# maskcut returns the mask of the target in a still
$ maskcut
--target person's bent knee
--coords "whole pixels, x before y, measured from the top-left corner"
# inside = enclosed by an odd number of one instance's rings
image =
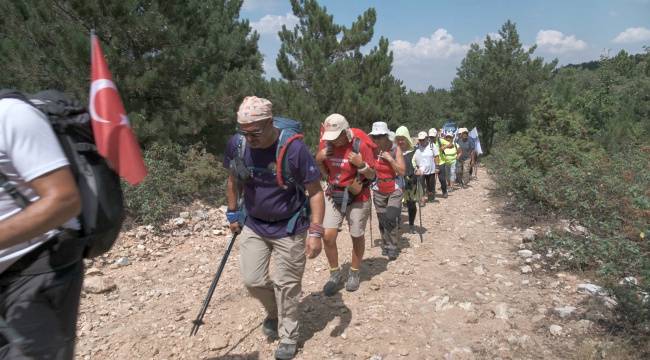
[[[264,288],[268,288],[271,284],[270,280],[264,276],[257,276],[250,274],[242,274],[242,279],[243,283],[247,288],[251,289]]]

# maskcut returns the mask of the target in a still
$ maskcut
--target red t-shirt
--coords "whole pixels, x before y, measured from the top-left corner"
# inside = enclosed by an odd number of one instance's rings
[[[333,148],[333,155],[327,157],[324,164],[328,171],[328,184],[343,187],[350,185],[357,174],[357,168],[353,165],[349,163],[348,157],[349,153],[353,151],[353,140],[345,146]],[[374,154],[372,149],[365,143],[361,141],[359,152],[363,160],[370,167],[374,167]],[[370,200],[370,190],[368,186],[364,186],[361,192],[354,198],[353,202],[364,202]]]
[[[395,171],[389,162],[379,157],[375,162],[374,168],[376,172],[377,185],[377,189],[379,193],[384,194],[390,194],[394,192],[396,187],[395,184],[396,184],[395,179],[397,175]],[[391,153],[395,158],[395,153]]]

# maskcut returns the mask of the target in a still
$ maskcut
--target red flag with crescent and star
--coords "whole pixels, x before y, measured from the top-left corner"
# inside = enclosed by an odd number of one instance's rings
[[[129,183],[133,185],[140,183],[148,173],[146,169],[139,144],[130,126],[126,112],[116,86],[113,81],[98,39],[96,35],[91,34],[91,81],[89,101],[89,110],[92,120],[92,127],[97,148],[99,153],[110,162],[114,170]]]

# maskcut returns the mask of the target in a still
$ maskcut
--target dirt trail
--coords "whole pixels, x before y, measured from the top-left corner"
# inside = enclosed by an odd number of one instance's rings
[[[520,255],[521,231],[505,226],[500,214],[502,202],[492,195],[493,182],[481,168],[478,177],[469,188],[452,192],[447,197],[423,207],[424,240],[421,244],[418,235],[404,234],[401,241],[402,252],[395,262],[387,262],[377,246],[367,249],[360,290],[351,294],[343,290],[332,298],[323,297],[321,289],[328,276],[325,254],[308,262],[303,284],[301,348],[298,359],[514,359],[555,359],[576,358],[598,340],[593,323],[583,318],[579,305],[586,295],[576,293],[577,277],[567,274],[547,275],[538,263],[544,260],[536,256],[526,264]],[[159,248],[152,252],[138,245],[138,238],[122,240],[142,254],[149,252],[150,257],[130,258],[127,266],[94,264],[95,279],[113,280],[118,288],[101,294],[84,293],[79,326],[78,359],[270,359],[276,344],[265,341],[259,327],[264,317],[261,307],[243,288],[239,274],[237,248],[232,254],[198,336],[190,338],[191,321],[196,315],[227,242],[226,236],[197,235],[156,237]],[[338,237],[342,264],[349,264],[351,242],[346,231]],[[579,308],[565,318],[559,318],[553,308],[572,306]],[[111,261],[127,254],[121,246],[110,254]],[[559,325],[562,329],[554,335],[549,330],[549,325]],[[378,240],[377,219],[373,213],[374,237]],[[521,268],[529,264],[531,273],[523,274]]]

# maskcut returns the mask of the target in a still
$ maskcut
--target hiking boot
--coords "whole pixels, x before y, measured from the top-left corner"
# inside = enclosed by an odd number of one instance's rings
[[[397,259],[398,255],[398,251],[395,249],[396,250],[391,250],[387,251],[387,256],[389,261],[393,261]]]
[[[340,270],[332,271],[330,273],[330,277],[324,286],[323,291],[326,296],[333,296],[341,288],[342,282],[342,274]]]
[[[263,323],[262,326],[262,331],[269,339],[274,340],[278,339],[278,319],[266,318]]]
[[[382,256],[387,256],[388,254],[388,249],[386,248],[382,248]]]
[[[416,230],[414,225],[410,225],[409,228],[410,235],[411,234],[416,234]]]
[[[442,196],[444,197],[442,198],[446,198],[444,199],[448,198],[448,193],[446,192],[444,192]]]
[[[349,292],[353,292],[357,290],[358,290],[360,283],[360,279],[359,270],[354,271],[350,270],[348,277],[348,279],[346,285],[346,290]]]
[[[296,344],[292,344],[284,343],[281,342],[278,346],[275,352],[275,359],[286,360],[292,359],[295,357],[297,350],[297,346]]]

